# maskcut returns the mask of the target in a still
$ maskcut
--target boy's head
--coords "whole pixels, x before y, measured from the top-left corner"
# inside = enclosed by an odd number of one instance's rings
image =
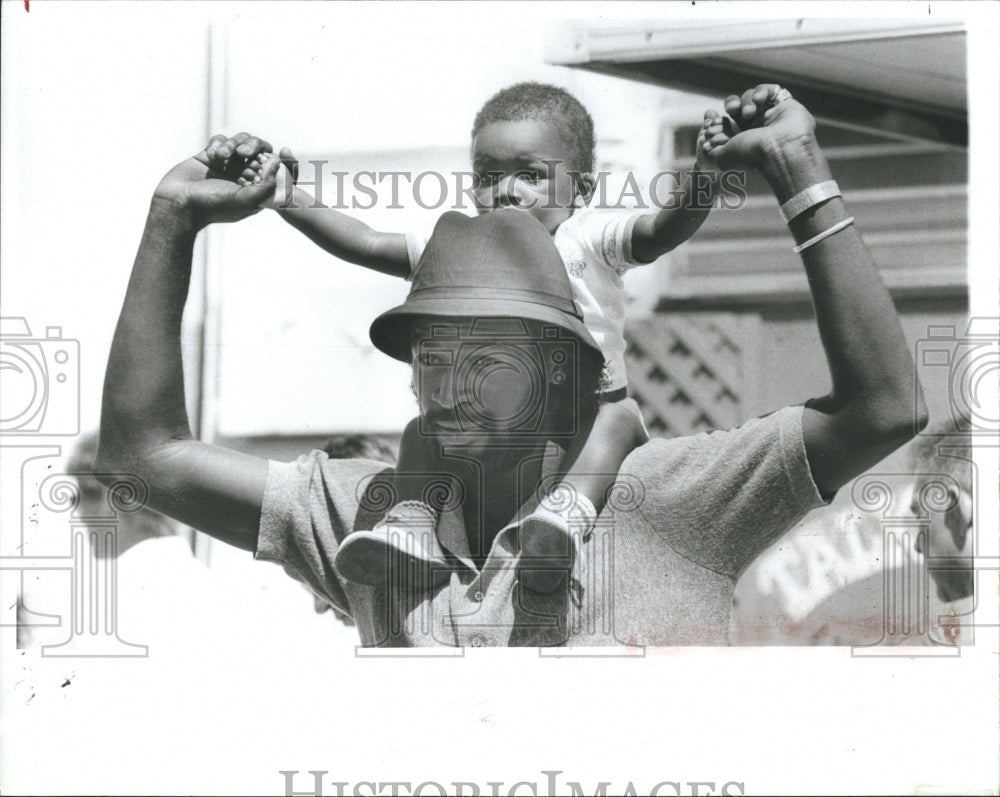
[[[593,189],[594,135],[592,118],[580,102],[565,90],[554,86],[530,82],[516,84],[500,91],[487,101],[476,116],[472,130],[472,160],[478,179],[475,194],[479,213],[486,213],[498,208],[512,206],[525,209],[542,222],[551,233],[572,214],[574,208],[585,203]]]

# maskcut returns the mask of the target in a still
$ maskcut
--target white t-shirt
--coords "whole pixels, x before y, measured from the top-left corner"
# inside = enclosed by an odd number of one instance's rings
[[[622,276],[628,269],[644,264],[633,258],[631,251],[631,234],[634,223],[644,213],[633,211],[604,211],[587,207],[577,211],[559,226],[554,236],[554,242],[566,268],[576,301],[581,311],[584,323],[606,359],[609,392],[626,387],[624,321],[624,287]],[[428,239],[414,235],[406,235],[411,271],[415,269]]]

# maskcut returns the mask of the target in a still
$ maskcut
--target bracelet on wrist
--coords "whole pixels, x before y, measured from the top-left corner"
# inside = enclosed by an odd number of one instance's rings
[[[847,217],[839,222],[813,237],[798,245],[793,247],[793,252],[797,254],[827,238],[845,229],[854,223],[854,217]]]
[[[788,200],[780,206],[779,213],[786,224],[810,208],[829,199],[841,196],[841,191],[835,180],[827,180],[808,187]]]

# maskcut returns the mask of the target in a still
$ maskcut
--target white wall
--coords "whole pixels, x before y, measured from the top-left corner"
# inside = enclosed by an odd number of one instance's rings
[[[3,316],[24,316],[37,335],[47,326],[61,326],[63,335],[81,341],[80,401],[84,429],[97,426],[104,364],[153,187],[167,167],[190,153],[206,133],[208,24],[179,9],[112,4],[34,3],[26,14],[20,2],[3,4],[2,59],[2,267],[0,271]]]

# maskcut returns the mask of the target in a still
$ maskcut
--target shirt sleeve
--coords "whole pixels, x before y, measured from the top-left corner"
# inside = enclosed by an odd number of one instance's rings
[[[322,451],[314,451],[292,463],[269,462],[268,478],[264,496],[255,558],[281,564],[289,575],[301,581],[318,596],[346,614],[351,615],[349,596],[354,587],[342,580],[334,568],[334,560],[340,543],[347,534],[356,529],[371,529],[388,507],[377,506],[380,494],[371,480],[374,475],[387,472],[385,464],[364,460],[331,460]]]
[[[802,435],[802,406],[782,409],[764,418],[752,420],[735,429],[670,440],[655,440],[638,450],[623,464],[622,472],[640,474],[646,494],[641,510],[652,532],[663,536],[678,553],[710,570],[735,578],[764,550],[809,510],[826,503],[812,479]]]
[[[428,238],[418,233],[408,232],[405,237],[410,269],[410,273],[406,280],[412,281],[413,277],[416,272],[419,261],[427,244]]]
[[[632,231],[636,222],[645,213],[641,211],[608,212],[586,209],[578,214],[580,242],[594,260],[603,264],[620,275],[631,268],[646,264],[636,260],[631,251]]]

